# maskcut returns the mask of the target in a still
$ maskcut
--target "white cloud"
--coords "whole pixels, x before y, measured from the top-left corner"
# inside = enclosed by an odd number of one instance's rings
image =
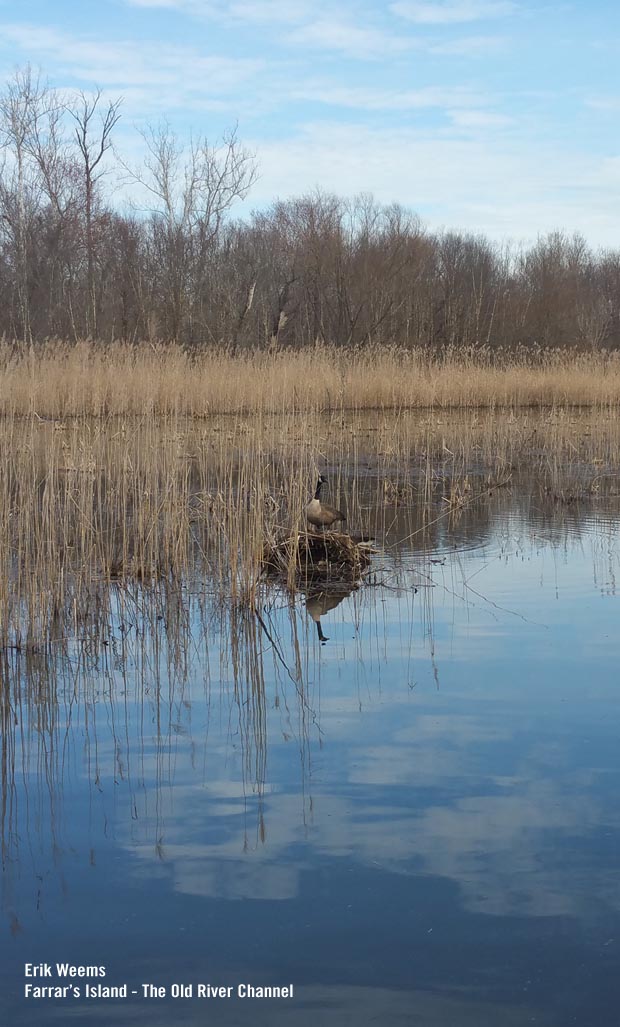
[[[454,39],[439,43],[431,43],[428,48],[430,53],[442,56],[478,57],[496,53],[506,48],[507,41],[504,37],[490,36],[474,36]]]
[[[238,0],[229,5],[228,11],[231,16],[239,19],[257,23],[295,24],[316,16],[318,4],[307,2],[303,0],[260,0]]]
[[[417,0],[398,0],[390,5],[390,10],[395,14],[416,24],[435,25],[448,25],[506,16],[516,12],[517,5],[509,0],[455,0],[444,2],[417,2]]]
[[[585,100],[585,105],[592,109],[614,113],[620,112],[620,96],[616,95],[600,95],[590,97]]]
[[[489,111],[479,110],[466,110],[456,109],[449,111],[449,115],[454,125],[464,129],[485,129],[502,128],[510,125],[514,123],[514,119],[504,115]]]
[[[110,90],[122,91],[126,100],[125,111],[129,108],[132,100],[145,105],[140,112],[147,113],[153,109],[172,109],[191,102],[207,109],[238,108],[236,98],[247,82],[263,72],[266,64],[263,59],[205,55],[191,46],[167,46],[145,43],[138,47],[130,40],[103,41],[28,24],[0,25],[1,36],[33,59],[53,62],[62,73]]]
[[[425,49],[436,55],[477,57],[496,51],[504,45],[504,40],[495,37],[483,36],[444,41],[435,41],[387,30],[363,18],[355,9],[341,4],[336,11],[322,0],[313,3],[306,0],[236,0],[229,2],[205,2],[201,0],[125,0],[132,5],[145,8],[174,9],[196,17],[211,18],[232,28],[245,25],[268,25],[285,31],[283,42],[338,53],[357,59],[365,59],[402,53],[414,49]],[[491,10],[497,13],[510,5],[496,3],[410,4],[404,2],[392,4],[391,11],[410,20],[431,23],[454,23],[474,20]]]
[[[175,8],[188,6],[186,0],[125,0],[131,6],[142,8],[165,9]]]
[[[157,0],[124,0],[131,6],[147,9],[166,9],[177,10],[196,17],[207,18],[234,24],[241,23],[291,25],[316,18],[321,8],[320,2],[313,3],[309,0],[238,0],[227,2],[221,0]],[[331,9],[328,4],[323,4],[323,11],[327,15]]]
[[[165,9],[184,10],[189,13],[206,15],[220,13],[225,5],[219,2],[211,2],[211,0],[124,0],[130,6],[148,9]]]
[[[420,109],[479,106],[485,103],[484,97],[472,90],[456,87],[452,88],[430,86],[415,90],[407,90],[403,91],[340,86],[335,83],[310,81],[292,90],[291,98],[356,109],[371,111],[403,111]]]
[[[349,57],[358,59],[383,57],[405,53],[415,45],[414,41],[404,36],[383,31],[372,26],[364,27],[342,20],[335,20],[330,17],[324,17],[304,25],[288,33],[285,39],[289,42],[320,50],[335,51]]]

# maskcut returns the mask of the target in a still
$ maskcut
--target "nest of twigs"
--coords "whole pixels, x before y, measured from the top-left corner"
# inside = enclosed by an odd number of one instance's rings
[[[267,573],[287,578],[293,566],[297,575],[306,581],[327,581],[352,583],[358,580],[370,563],[372,548],[372,541],[352,538],[349,534],[333,532],[296,532],[281,535],[265,544],[263,555],[263,566]]]

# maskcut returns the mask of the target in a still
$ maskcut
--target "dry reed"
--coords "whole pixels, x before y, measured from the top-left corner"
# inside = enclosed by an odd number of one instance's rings
[[[228,604],[253,604],[261,578],[265,543],[304,527],[304,507],[319,469],[328,471],[331,502],[347,507],[348,527],[394,545],[399,538],[433,542],[432,524],[465,513],[476,497],[521,473],[534,480],[541,496],[554,500],[595,499],[617,493],[617,471],[620,461],[620,430],[617,417],[556,410],[543,415],[530,412],[413,413],[299,414],[212,417],[205,420],[151,413],[140,417],[70,418],[65,421],[7,417],[0,420],[0,443],[5,458],[0,464],[0,645],[31,646],[69,637],[87,638],[112,585],[143,592],[164,583],[179,588],[193,580]],[[287,556],[289,585],[298,581],[299,550],[292,546]]]
[[[33,349],[5,342],[0,345],[0,413],[7,415],[35,414],[40,417],[180,415],[203,416],[219,413],[282,413],[377,409],[396,411],[419,408],[515,408],[527,406],[577,406],[616,407],[620,401],[620,355],[614,353],[522,350],[516,353],[497,353],[483,347],[472,352],[450,351],[434,357],[425,351],[375,347],[350,352],[323,345],[299,351],[233,353],[221,350],[189,352],[178,346],[66,344],[53,341]]]

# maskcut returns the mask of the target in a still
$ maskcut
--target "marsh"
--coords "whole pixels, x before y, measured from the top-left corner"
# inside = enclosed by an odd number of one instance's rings
[[[446,418],[439,414],[334,416],[321,432],[308,422],[235,416],[198,424],[179,419],[1,423],[7,459],[0,470],[3,913],[1,988],[5,1023],[31,1023],[34,1007],[24,1000],[23,964],[58,960],[106,967],[105,987],[128,988],[128,999],[100,1007],[106,1023],[202,1023],[202,1004],[171,997],[172,984],[209,982],[233,991],[231,1000],[208,1007],[217,1024],[326,1024],[420,1021],[430,1025],[614,1024],[619,999],[615,950],[620,924],[616,882],[620,825],[617,808],[619,507],[616,420],[559,411]],[[326,470],[335,503],[347,507],[347,525],[376,539],[370,564],[357,581],[304,590],[294,568],[272,581],[260,571],[265,537],[303,525],[308,484]],[[36,1005],[37,1023],[90,1023],[98,1007],[91,999],[69,998]],[[234,997],[239,983],[258,988],[294,988],[293,997],[244,1003]],[[166,990],[157,1004],[142,998],[145,981]]]

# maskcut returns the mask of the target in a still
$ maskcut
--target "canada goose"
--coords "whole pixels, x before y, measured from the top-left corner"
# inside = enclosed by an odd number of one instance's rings
[[[330,527],[337,521],[345,521],[346,517],[342,512],[322,502],[320,498],[321,488],[328,481],[323,475],[319,475],[315,493],[313,499],[306,505],[306,517],[309,524],[315,527],[324,529]]]

